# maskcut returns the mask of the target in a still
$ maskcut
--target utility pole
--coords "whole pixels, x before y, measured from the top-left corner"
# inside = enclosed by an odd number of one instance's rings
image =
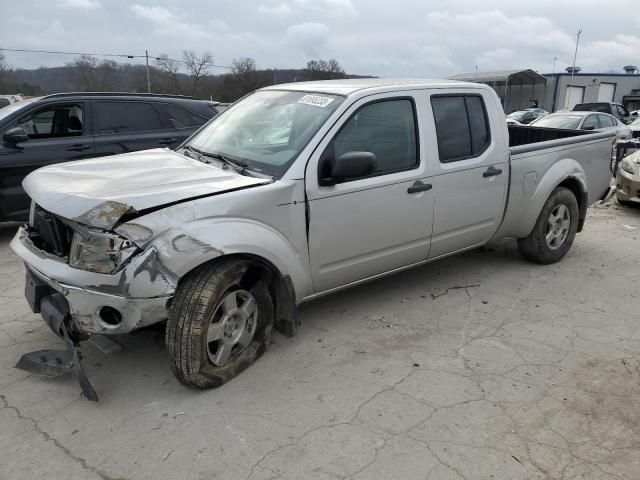
[[[565,103],[566,106],[570,106],[570,103],[575,73],[575,69],[580,37],[583,31],[581,27],[577,33],[576,44],[574,54],[572,66],[571,77],[571,82],[569,86],[568,98]]]
[[[149,64],[149,57],[148,50],[145,50],[146,64],[146,73],[147,89],[147,93],[151,93],[150,79]]]
[[[556,73],[555,72],[556,64],[558,57],[556,56],[555,55],[553,59],[553,63],[552,74]]]

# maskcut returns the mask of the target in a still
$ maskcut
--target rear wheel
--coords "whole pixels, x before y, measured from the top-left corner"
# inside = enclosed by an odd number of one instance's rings
[[[180,382],[191,387],[204,389],[217,387],[233,378],[260,357],[269,345],[274,314],[273,304],[266,282],[257,271],[251,271],[249,262],[240,259],[201,266],[181,281],[171,307],[166,332],[166,344],[172,371]]]
[[[571,247],[578,229],[579,215],[578,203],[574,194],[571,190],[563,187],[558,187],[552,193],[545,204],[530,235],[524,238],[518,239],[519,250],[523,257],[531,261],[542,264],[548,264],[556,262],[563,258]]]

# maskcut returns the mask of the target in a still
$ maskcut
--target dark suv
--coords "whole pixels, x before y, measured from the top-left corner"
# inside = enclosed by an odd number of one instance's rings
[[[610,114],[626,124],[629,124],[633,119],[629,111],[623,106],[617,103],[605,102],[594,102],[592,103],[582,103],[574,106],[573,111],[590,111]]]
[[[65,93],[36,98],[13,104],[0,109],[0,136],[3,140],[0,146],[0,221],[23,220],[28,216],[30,202],[21,185],[23,179],[32,171],[49,164],[117,154],[133,151],[155,148],[175,148],[207,121],[218,114],[215,103],[186,97],[148,94],[93,93]]]

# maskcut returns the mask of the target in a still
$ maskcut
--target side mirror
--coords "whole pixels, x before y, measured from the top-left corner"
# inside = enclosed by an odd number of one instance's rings
[[[586,125],[588,126],[584,126],[583,125],[582,130],[586,130],[589,131],[595,130],[595,126],[593,125]]]
[[[19,127],[15,127],[5,132],[3,137],[3,141],[5,144],[14,145],[25,142],[29,140],[29,136],[24,129]]]
[[[371,152],[361,151],[351,151],[343,154],[332,162],[332,165],[321,165],[320,171],[324,173],[319,180],[319,184],[323,186],[331,186],[349,179],[355,179],[367,176],[374,172],[377,166],[377,162],[375,154]],[[330,163],[332,158],[325,158],[322,163]]]

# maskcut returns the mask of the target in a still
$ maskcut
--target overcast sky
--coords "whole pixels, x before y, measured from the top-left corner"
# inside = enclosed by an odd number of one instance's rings
[[[622,65],[640,64],[640,13],[637,0],[260,0],[185,0],[177,1],[145,0],[24,0],[11,2],[3,0],[0,33],[0,47],[142,54],[147,48],[152,56],[164,53],[178,57],[183,49],[213,52],[217,64],[228,65],[234,57],[253,57],[259,68],[301,67],[311,58],[337,58],[348,73],[413,77],[439,77],[475,70],[476,64],[480,71],[526,67],[545,73],[552,71],[554,56],[557,60],[556,72],[571,64],[576,32],[580,26],[584,29],[577,63],[585,71],[622,71]],[[73,58],[56,55],[5,53],[11,66],[31,68],[64,64]]]

